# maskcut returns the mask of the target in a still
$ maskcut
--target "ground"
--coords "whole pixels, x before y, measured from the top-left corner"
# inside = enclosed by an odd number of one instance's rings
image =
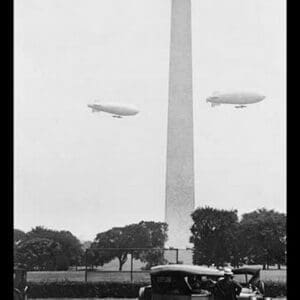
[[[44,271],[46,272],[28,272],[27,276],[27,280],[32,282],[49,281],[58,281],[62,280],[77,281],[85,281],[85,271],[56,271],[50,272]],[[89,282],[94,281],[107,281],[130,282],[130,272],[126,271],[122,272],[108,271],[103,272],[88,272],[88,278],[87,278]],[[281,270],[274,269],[266,270],[261,270],[261,279],[265,281],[277,281],[286,282],[286,268],[282,268]],[[149,274],[144,272],[140,272],[136,273],[133,273],[133,281],[138,282],[145,282],[149,281]]]

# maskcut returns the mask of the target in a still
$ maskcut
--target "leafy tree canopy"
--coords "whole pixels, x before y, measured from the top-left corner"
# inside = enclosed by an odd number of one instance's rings
[[[18,244],[19,242],[23,241],[26,237],[26,233],[23,231],[18,229],[14,229],[14,243]]]
[[[92,249],[99,248],[114,248],[110,250],[96,251],[91,251],[92,260],[98,265],[102,265],[116,258],[119,260],[119,270],[122,270],[122,267],[127,260],[128,254],[132,252],[129,248],[155,248],[159,247],[162,248],[167,238],[167,226],[165,223],[155,222],[149,222],[141,221],[140,223],[128,225],[123,227],[116,227],[104,232],[97,234],[94,242],[91,247]],[[135,258],[139,258],[147,262],[147,255],[145,251],[135,251],[133,254]]]
[[[240,224],[240,235],[244,242],[243,248],[246,256],[249,257],[251,262],[266,265],[276,263],[285,263],[286,243],[286,215],[273,210],[269,210],[262,208],[243,215]]]
[[[244,262],[248,263],[263,264],[264,268],[268,265],[276,263],[281,264],[285,263],[286,255],[286,215],[282,213],[277,212],[263,208],[243,215],[240,222],[238,222],[237,211],[233,210],[229,211],[216,209],[208,207],[196,209],[192,215],[194,223],[191,229],[192,233],[191,242],[194,243],[194,263],[199,264],[211,264],[222,265],[227,262],[237,266]]]
[[[17,245],[17,250],[15,253],[15,263],[24,265],[31,270],[35,269],[40,270],[56,270],[56,260],[58,256],[62,255],[62,249],[59,243],[49,239],[43,238],[30,238],[32,239],[27,239],[23,241]]]
[[[230,210],[230,211],[208,207],[203,207],[195,210],[192,214],[192,218],[194,222],[191,228],[192,236],[190,240],[194,245],[195,250],[193,259],[195,264],[201,264],[212,265],[210,264],[222,265],[226,262],[230,262],[234,250],[233,245],[235,232],[238,225],[238,218],[236,210]]]
[[[37,226],[27,233],[27,239],[38,238],[43,238],[53,240],[61,245],[62,252],[69,260],[69,264],[73,265],[77,264],[83,252],[80,241],[69,231],[59,231],[45,228],[41,226]]]

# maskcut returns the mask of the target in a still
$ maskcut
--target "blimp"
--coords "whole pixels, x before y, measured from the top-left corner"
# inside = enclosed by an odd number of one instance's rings
[[[249,104],[251,104],[259,102],[266,98],[265,97],[265,96],[261,94],[253,92],[214,92],[212,96],[208,97],[205,101],[210,102],[212,107],[223,104],[228,104],[235,105],[236,108],[244,108]]]
[[[139,111],[136,107],[132,105],[128,105],[112,103],[94,103],[92,104],[88,104],[88,107],[92,109],[92,112],[103,112],[107,113],[112,114],[112,117],[117,118],[121,118],[125,116],[131,116],[136,115]]]

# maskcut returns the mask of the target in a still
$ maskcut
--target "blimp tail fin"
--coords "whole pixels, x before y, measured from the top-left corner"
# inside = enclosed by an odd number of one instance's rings
[[[92,113],[96,112],[97,110],[93,107],[95,106],[89,104],[87,105],[90,109],[91,108]]]

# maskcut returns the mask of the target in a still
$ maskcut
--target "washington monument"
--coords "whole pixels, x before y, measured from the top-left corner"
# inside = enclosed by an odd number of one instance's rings
[[[169,68],[169,93],[168,114],[167,149],[166,188],[166,193],[165,220],[169,227],[168,234],[168,245],[177,248],[184,248],[189,245],[190,228],[192,224],[191,214],[194,209],[194,166],[193,143],[193,104],[192,81],[192,55],[191,32],[191,0],[172,0],[171,15],[170,63]]]

